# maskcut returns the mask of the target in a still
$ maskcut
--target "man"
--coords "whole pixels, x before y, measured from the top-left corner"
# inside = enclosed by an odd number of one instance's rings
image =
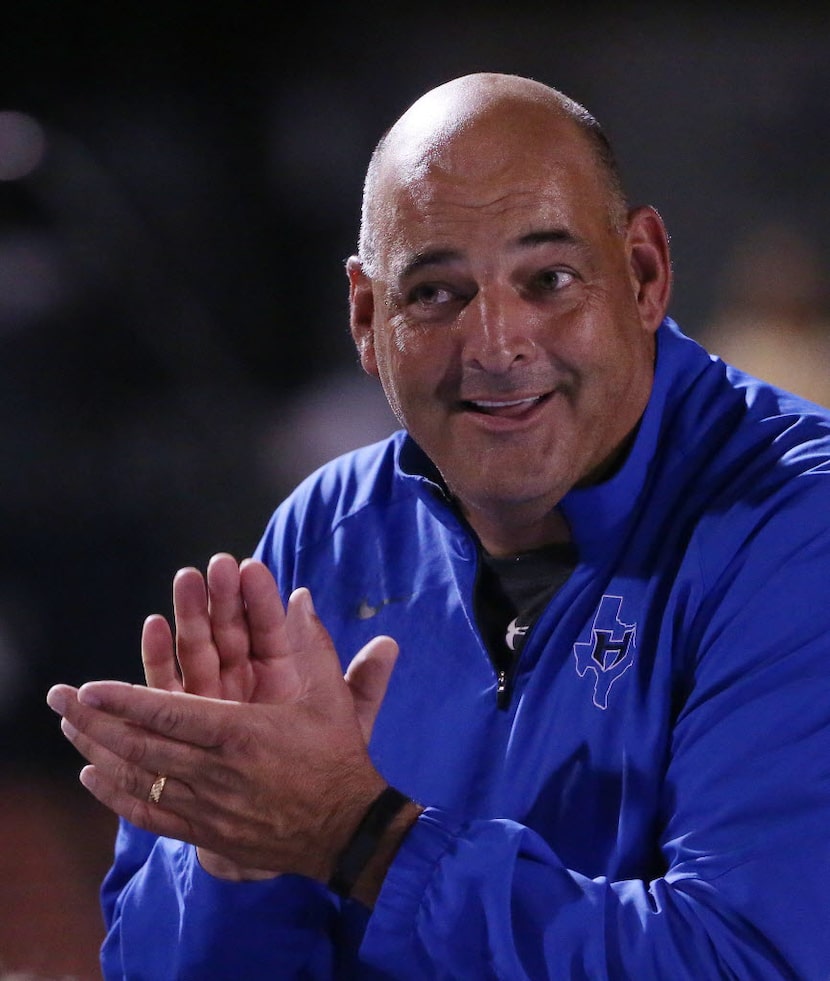
[[[80,777],[93,794],[122,817],[115,862],[102,891],[108,929],[102,957],[106,977],[179,978],[826,978],[830,969],[830,894],[824,885],[830,856],[830,696],[829,692],[830,415],[713,360],[666,317],[671,270],[666,233],[654,209],[627,207],[608,143],[585,110],[538,82],[506,75],[476,74],[445,83],[415,102],[379,144],[367,174],[359,255],[348,260],[352,332],[365,370],[379,379],[404,429],[388,440],[341,458],[308,479],[277,510],[251,562],[215,555],[206,574],[183,569],[174,580],[175,640],[163,617],[148,618],[142,643],[148,688],[111,682],[55,687],[48,697],[67,735],[89,762]]]

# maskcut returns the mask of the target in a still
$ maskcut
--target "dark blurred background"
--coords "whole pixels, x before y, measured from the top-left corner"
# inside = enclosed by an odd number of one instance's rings
[[[170,611],[170,579],[180,565],[203,565],[215,550],[249,555],[274,507],[299,478],[336,453],[384,435],[393,424],[380,392],[360,371],[348,337],[344,261],[355,246],[363,170],[377,137],[424,89],[476,69],[516,72],[556,85],[595,112],[615,143],[631,197],[658,207],[672,236],[676,281],[672,313],[687,332],[725,350],[735,334],[749,353],[766,350],[769,376],[791,358],[790,388],[799,386],[798,352],[817,375],[809,397],[830,402],[827,309],[830,17],[811,5],[742,6],[510,3],[308,6],[298,11],[275,5],[108,5],[54,0],[8,6],[0,23],[0,537],[0,977],[95,978],[101,929],[96,892],[111,851],[114,820],[77,786],[78,759],[43,700],[50,684],[109,677],[141,681],[138,639],[145,614]],[[770,327],[770,348],[760,341],[760,327]]]

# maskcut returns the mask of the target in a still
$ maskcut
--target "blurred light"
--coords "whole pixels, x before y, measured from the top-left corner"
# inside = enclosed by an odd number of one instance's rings
[[[0,112],[0,181],[12,181],[26,177],[38,167],[44,156],[46,148],[46,138],[42,126],[32,117],[21,112],[7,110]]]

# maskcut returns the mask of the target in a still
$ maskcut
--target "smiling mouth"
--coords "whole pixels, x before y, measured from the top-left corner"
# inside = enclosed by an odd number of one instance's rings
[[[515,417],[520,415],[546,400],[550,396],[546,394],[511,400],[489,400],[483,399],[463,400],[462,405],[467,410],[487,415]]]

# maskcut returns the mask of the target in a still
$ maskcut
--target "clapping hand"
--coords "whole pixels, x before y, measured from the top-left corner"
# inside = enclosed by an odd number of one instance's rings
[[[238,566],[232,556],[221,554],[211,559],[205,580],[197,569],[180,570],[174,581],[175,636],[162,616],[149,616],[143,629],[142,652],[148,688],[117,682],[91,682],[78,689],[59,684],[49,691],[48,704],[63,717],[62,730],[90,764],[81,771],[81,781],[101,802],[140,828],[194,843],[207,870],[229,878],[252,878],[292,871],[326,881],[338,854],[367,807],[386,784],[369,759],[366,745],[397,654],[397,644],[389,637],[376,637],[356,655],[344,677],[330,637],[316,615],[308,590],[296,589],[284,610],[272,575],[262,563],[249,560]],[[167,777],[157,803],[147,799],[159,773]]]

